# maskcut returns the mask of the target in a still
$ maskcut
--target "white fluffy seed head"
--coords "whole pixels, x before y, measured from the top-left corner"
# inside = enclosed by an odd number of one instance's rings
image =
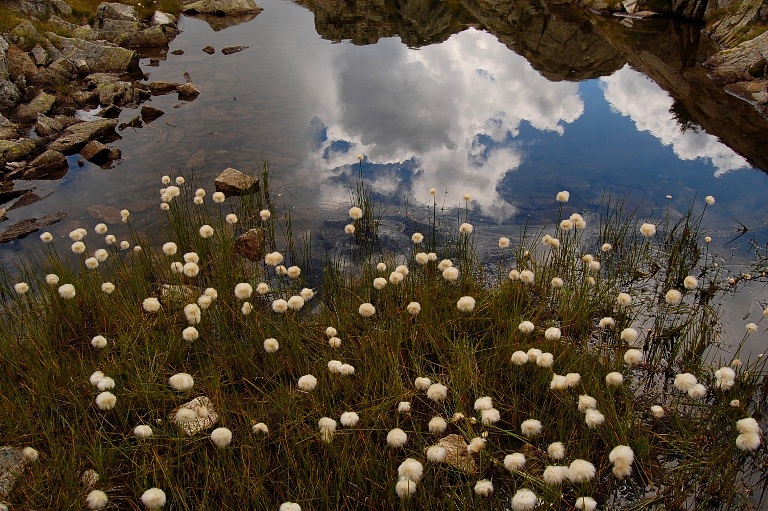
[[[107,506],[109,500],[107,495],[104,491],[100,490],[91,490],[86,497],[86,504],[90,510],[100,510]]]
[[[437,434],[442,434],[447,428],[448,423],[445,419],[439,416],[435,416],[429,421],[428,426],[430,433]]]
[[[141,502],[150,510],[155,510],[159,509],[165,505],[166,501],[166,496],[163,490],[156,488],[150,488],[143,493],[141,497]]]
[[[134,436],[141,438],[147,438],[152,436],[153,432],[150,426],[146,425],[137,425],[133,431]]]
[[[299,378],[298,383],[298,388],[303,391],[308,392],[314,390],[317,384],[317,378],[310,374],[308,374]]]
[[[477,495],[482,497],[486,497],[490,496],[493,492],[493,486],[492,482],[488,479],[483,479],[478,481],[475,485],[474,490]]]
[[[178,391],[185,391],[191,389],[194,385],[194,379],[190,374],[186,373],[177,373],[169,378],[168,383],[171,387]]]
[[[404,478],[397,481],[395,488],[396,494],[402,499],[408,498],[416,493],[417,483],[408,479]]]
[[[528,489],[524,488],[516,492],[512,499],[512,507],[513,511],[532,511],[537,504],[538,498],[534,492]]]
[[[439,445],[433,445],[428,448],[426,454],[427,460],[433,463],[440,463],[444,462],[446,458],[447,452],[445,448]]]
[[[542,432],[542,425],[540,421],[535,419],[528,419],[521,424],[521,431],[523,435],[529,438],[538,435]]]
[[[514,453],[506,456],[503,462],[506,469],[511,472],[520,471],[525,467],[526,461],[525,455],[522,453]]]
[[[399,428],[395,428],[388,432],[386,439],[388,445],[393,448],[401,448],[406,444],[407,440],[407,434],[403,430]]]
[[[231,444],[232,438],[232,431],[224,427],[220,427],[213,430],[210,437],[212,442],[216,447],[221,448],[227,447]]]
[[[412,458],[407,458],[398,466],[398,476],[401,480],[404,478],[417,483],[421,478],[423,474],[423,465],[418,461]]]
[[[96,404],[99,409],[104,411],[113,409],[116,403],[116,396],[108,391],[104,391],[97,395],[95,400]]]

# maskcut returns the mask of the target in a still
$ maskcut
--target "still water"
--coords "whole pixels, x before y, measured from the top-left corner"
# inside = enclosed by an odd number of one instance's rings
[[[428,189],[435,187],[448,207],[461,205],[464,193],[472,196],[470,215],[479,232],[488,232],[488,240],[515,233],[521,223],[553,221],[558,190],[570,190],[572,208],[579,212],[608,191],[629,196],[629,205],[645,216],[661,210],[684,211],[694,199],[701,206],[705,195],[715,195],[717,202],[706,214],[714,252],[742,261],[749,258],[750,236],[760,245],[768,241],[768,174],[768,124],[750,107],[724,94],[708,82],[699,63],[709,51],[697,28],[658,21],[618,22],[592,17],[567,5],[499,2],[491,13],[471,3],[426,3],[411,13],[385,6],[369,8],[264,0],[264,11],[252,20],[217,30],[201,19],[183,18],[170,50],[184,50],[152,67],[147,59],[141,63],[150,80],[184,81],[185,72],[202,93],[194,102],[179,101],[175,95],[153,97],[149,104],[166,114],[140,129],[127,128],[113,145],[122,150],[122,161],[111,169],[74,165],[61,181],[31,183],[46,200],[10,213],[11,220],[64,209],[70,216],[49,230],[62,237],[81,224],[89,228],[106,219],[118,221],[117,209],[130,208],[134,226],[156,226],[161,175],[191,172],[199,183],[212,191],[214,177],[227,166],[253,172],[266,159],[273,169],[273,187],[301,225],[340,239],[352,180],[356,179],[360,154],[365,177],[379,198],[386,201],[392,231],[405,230],[397,216],[432,201]],[[729,337],[741,339],[744,323],[760,318],[758,284],[725,303]],[[37,236],[0,247],[0,257],[6,265],[38,243]],[[244,51],[226,56],[219,51],[226,46],[248,46]],[[740,222],[749,227],[750,233],[731,243]],[[128,121],[139,112],[125,110],[120,121]],[[208,44],[217,50],[212,56],[201,50]]]

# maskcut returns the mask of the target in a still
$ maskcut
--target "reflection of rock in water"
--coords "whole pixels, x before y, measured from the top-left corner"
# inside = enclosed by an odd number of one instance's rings
[[[251,21],[259,14],[257,13],[248,13],[250,14],[220,16],[209,14],[201,14],[189,15],[192,17],[204,21],[215,31],[219,31]]]

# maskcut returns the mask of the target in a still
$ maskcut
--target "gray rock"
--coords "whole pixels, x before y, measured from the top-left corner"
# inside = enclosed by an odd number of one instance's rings
[[[42,137],[47,137],[55,135],[64,129],[62,123],[55,119],[49,117],[42,113],[38,113],[37,120],[35,127],[35,132]]]
[[[234,15],[258,13],[264,10],[253,0],[198,0],[191,2],[186,2],[182,7],[182,11],[188,13],[192,13],[213,14],[218,16],[227,15]]]
[[[264,245],[265,241],[265,235],[263,230],[259,228],[255,228],[247,231],[237,238],[234,245],[234,252],[252,261],[259,261],[265,256],[265,249]]]
[[[152,25],[163,27],[166,26],[176,26],[176,17],[168,13],[163,12],[159,11],[155,11],[151,21]]]
[[[33,204],[43,199],[41,197],[30,190],[31,191],[27,191],[12,204],[7,210],[8,211],[17,209]]]
[[[28,138],[24,138],[17,140],[0,140],[0,168],[3,168],[7,163],[20,161],[30,154],[36,147],[36,142]]]
[[[32,120],[37,118],[38,114],[42,113],[45,114],[51,109],[56,100],[55,96],[48,94],[41,90],[40,92],[30,103],[21,105],[17,111],[16,115],[21,119],[26,120]]]
[[[50,149],[59,151],[65,154],[71,154],[76,152],[91,140],[102,138],[107,135],[113,133],[117,124],[117,120],[113,119],[101,119],[76,124],[66,128],[62,136],[57,139],[50,147]]]
[[[238,170],[230,167],[221,172],[219,176],[215,178],[215,184],[216,190],[222,192],[227,196],[236,196],[252,192],[258,190],[259,184],[259,178],[245,174]]]
[[[110,148],[98,141],[93,140],[89,142],[81,149],[79,154],[85,159],[98,165],[107,162],[110,158]]]
[[[121,104],[124,99],[126,94],[131,88],[131,82],[119,81],[118,82],[101,84],[97,86],[97,91],[99,95],[99,102],[101,106],[117,105]]]
[[[24,20],[12,30],[9,36],[9,39],[26,51],[30,51],[36,46],[45,40],[45,39],[35,28],[29,20]]]
[[[122,45],[126,42],[139,30],[140,26],[138,22],[121,20],[105,19],[95,29],[99,36],[101,38],[114,43],[118,45]]]
[[[23,220],[12,225],[5,229],[0,235],[0,243],[4,243],[25,237],[30,234],[35,232],[42,228],[60,221],[68,216],[65,212],[61,211],[53,214],[46,215],[42,217]],[[0,491],[4,488],[3,473],[0,469]],[[10,482],[11,486],[13,483],[13,478]],[[2,458],[2,453],[0,453],[0,458]]]
[[[144,30],[140,30],[132,35],[128,44],[132,47],[143,48],[152,48],[165,47],[168,43],[168,41],[163,30],[160,26],[153,26]]]
[[[42,73],[44,81],[48,83],[65,83],[72,80],[77,76],[78,70],[73,62],[67,58],[59,57],[54,60]]]
[[[200,396],[192,400],[183,404],[171,412],[170,420],[177,424],[189,437],[205,431],[213,427],[218,422],[218,415],[215,411],[212,403],[208,397]],[[195,417],[189,421],[178,421],[177,416],[178,410],[182,408],[186,408],[195,412]]]
[[[17,478],[22,472],[25,467],[29,462],[24,456],[21,449],[14,448],[9,446],[2,446],[0,449],[0,497],[4,498],[8,496]]]
[[[216,50],[215,49],[215,48],[209,45],[202,48],[202,51],[210,55],[214,54]]]
[[[8,67],[7,52],[10,46],[1,35],[0,37],[0,108],[5,109],[9,109],[17,103],[21,97],[21,93],[16,85],[11,82],[9,78]]]
[[[98,33],[88,25],[77,25],[69,22],[57,16],[52,16],[47,22],[52,25],[60,35],[66,35],[73,37],[92,41],[98,38]]]
[[[722,51],[709,58],[703,65],[711,69],[711,77],[718,82],[729,83],[751,80],[757,78],[749,72],[757,64],[761,62],[765,63],[768,59],[768,31],[751,40],[742,43],[733,49]]]
[[[102,2],[97,8],[95,13],[94,24],[98,29],[98,24],[106,20],[117,20],[138,22],[139,20],[138,12],[133,6],[119,3]]]
[[[0,114],[0,139],[5,140],[15,140],[19,138],[18,126],[10,121],[6,118]]]
[[[229,55],[240,52],[244,50],[250,48],[247,46],[229,46],[231,47],[226,47],[221,50],[221,53],[225,55]]]
[[[622,4],[627,13],[632,14],[634,14],[638,9],[638,0],[623,0]]]
[[[144,123],[148,124],[152,122],[163,115],[165,113],[161,110],[144,104],[141,108],[141,117]]]
[[[81,106],[88,105],[92,105],[97,103],[99,98],[97,91],[93,90],[89,91],[77,91],[72,94],[73,99],[75,100],[77,104]]]
[[[53,150],[47,150],[32,161],[22,174],[22,179],[33,180],[41,179],[44,180],[59,179],[67,173],[68,169],[68,164],[65,157],[61,152]]]
[[[177,91],[177,89],[181,84],[177,83],[160,81],[151,82],[147,85],[150,91],[153,96],[158,95],[163,95],[172,93]]]
[[[28,83],[40,83],[42,78],[37,66],[30,56],[24,51],[15,45],[10,45],[7,52],[7,67],[10,81],[16,81],[20,78],[24,77]]]
[[[40,66],[44,66],[49,64],[52,60],[50,55],[44,48],[38,45],[31,50],[32,56],[36,64]]]
[[[47,18],[52,15],[72,16],[72,8],[63,0],[5,0],[4,6],[38,18]]]
[[[52,44],[66,57],[72,60],[83,58],[92,72],[124,72],[138,69],[138,56],[134,51],[108,44],[92,42],[81,39],[62,37],[49,32],[47,34]]]

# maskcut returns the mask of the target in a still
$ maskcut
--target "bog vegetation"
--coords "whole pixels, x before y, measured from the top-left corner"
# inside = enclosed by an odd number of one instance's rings
[[[252,509],[256,510],[505,509],[743,509],[763,484],[766,455],[758,422],[763,410],[763,359],[738,351],[720,352],[717,307],[724,277],[708,252],[704,229],[713,199],[695,205],[682,217],[637,218],[623,213],[621,201],[610,199],[588,211],[575,211],[566,192],[557,193],[560,214],[548,228],[504,236],[489,256],[475,254],[471,196],[455,221],[447,220],[434,204],[421,232],[407,232],[411,249],[405,253],[386,253],[376,242],[380,218],[364,185],[354,188],[341,252],[314,254],[311,240],[294,235],[290,217],[270,202],[267,166],[263,167],[261,190],[238,198],[208,193],[191,179],[162,177],[163,230],[156,239],[134,229],[127,210],[121,224],[86,226],[71,232],[43,233],[36,261],[2,273],[0,328],[0,430],[4,444],[26,449],[25,463],[5,500],[9,509]],[[263,256],[252,262],[235,251],[236,237],[252,228],[264,236]],[[313,288],[306,279],[311,259],[322,259],[322,278]],[[745,338],[760,326],[745,327]]]

